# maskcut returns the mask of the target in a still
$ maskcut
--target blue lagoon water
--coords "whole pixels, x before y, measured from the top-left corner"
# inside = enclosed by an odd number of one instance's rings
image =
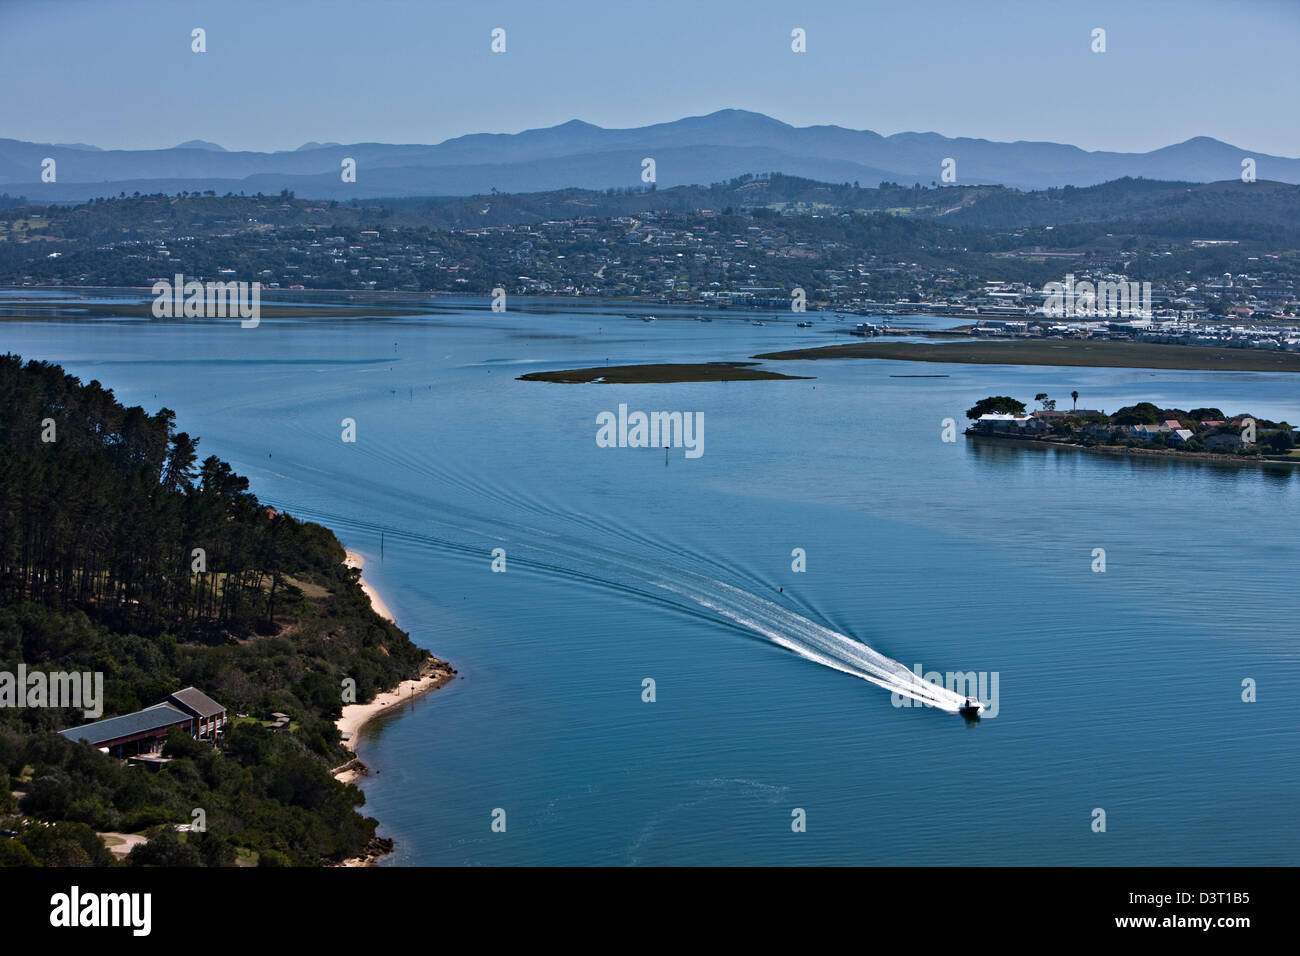
[[[800,331],[789,316],[760,328],[738,313],[703,323],[659,306],[655,324],[625,317],[627,305],[537,304],[500,315],[453,301],[422,316],[234,322],[51,319],[0,323],[1,347],[101,381],[125,403],[176,409],[179,427],[201,437],[200,452],[227,458],[265,502],[327,525],[367,559],[366,574],[415,641],[456,666],[463,678],[365,730],[366,810],[398,844],[387,864],[1262,864],[1300,861],[1295,703],[1300,697],[1296,612],[1300,475],[1284,468],[1233,468],[941,439],[942,424],[988,394],[1080,396],[1081,406],[1109,409],[1144,400],[1300,421],[1298,380],[1279,374],[942,365],[850,360],[767,364],[812,380],[620,386],[517,382],[522,372],[603,364],[746,359],[759,351],[840,342],[831,320]],[[901,707],[866,647],[912,670],[997,674],[997,715],[972,725],[938,707]],[[704,454],[596,446],[596,416],[623,403],[631,410],[704,412]],[[357,442],[341,442],[341,419],[356,420]],[[507,573],[491,572],[493,548],[506,549]],[[1244,679],[1256,681],[1258,702],[1242,702]],[[1092,832],[1094,808],[1106,811],[1106,833]],[[491,830],[494,809],[506,811],[506,833]],[[792,571],[793,549],[805,550],[806,572]],[[1094,548],[1105,549],[1106,572],[1093,572]],[[794,810],[805,811],[806,833],[791,830]],[[655,702],[641,700],[644,679],[655,681]]]

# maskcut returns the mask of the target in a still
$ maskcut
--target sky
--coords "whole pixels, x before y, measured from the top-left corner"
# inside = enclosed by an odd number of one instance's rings
[[[989,0],[833,0],[508,0],[259,0],[0,0],[0,138],[121,148],[159,148],[198,138],[246,150],[293,149],[308,141],[430,143],[473,132],[515,132],[579,119],[607,127],[633,127],[731,108],[758,111],[797,126],[832,124],[887,134],[911,130],[999,140],[1054,141],[1094,150],[1147,151],[1204,134],[1258,153],[1300,157],[1300,0]],[[207,53],[191,51],[191,30],[206,30]],[[494,28],[505,29],[505,53],[490,51]],[[793,29],[806,32],[806,53],[791,51]],[[1105,29],[1106,53],[1092,52],[1095,28]]]

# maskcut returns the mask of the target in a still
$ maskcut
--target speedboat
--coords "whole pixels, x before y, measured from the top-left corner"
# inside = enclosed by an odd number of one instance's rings
[[[967,697],[958,712],[964,717],[968,719],[977,719],[984,708],[982,704],[976,699]]]
[[[657,319],[652,315],[642,316],[642,321],[647,322],[653,322]]]
[[[811,328],[814,323],[806,321],[797,323],[797,328]]]

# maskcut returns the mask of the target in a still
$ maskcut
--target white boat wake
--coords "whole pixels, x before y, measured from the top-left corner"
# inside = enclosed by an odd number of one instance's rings
[[[474,526],[456,525],[447,507],[448,520],[432,521],[445,529],[442,535],[389,527],[383,529],[392,541],[405,540],[480,559],[485,547],[511,541],[511,564],[562,576],[594,586],[610,588],[627,596],[640,596],[685,609],[702,608],[714,619],[763,638],[810,661],[859,678],[906,698],[955,714],[959,712],[967,698],[940,684],[931,683],[899,662],[846,635],[744,589],[660,559],[630,555],[525,524],[486,520],[468,513],[463,514]],[[376,525],[360,525],[345,516],[318,514],[299,507],[298,513],[336,528],[356,524],[373,535],[381,529]],[[637,541],[643,547],[655,547],[655,541]],[[466,535],[477,543],[465,542]]]
[[[751,593],[719,581],[710,581],[710,586],[718,588],[732,600],[720,600],[717,596],[699,593],[681,586],[655,581],[656,586],[690,599],[701,606],[734,622],[809,660],[865,680],[898,694],[951,713],[957,713],[965,700],[964,696],[945,687],[928,682],[900,663],[848,636],[818,624],[788,609]]]

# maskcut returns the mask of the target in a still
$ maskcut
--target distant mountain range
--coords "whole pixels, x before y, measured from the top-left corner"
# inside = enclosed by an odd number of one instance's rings
[[[471,134],[433,145],[307,143],[296,150],[266,153],[229,151],[214,143],[196,139],[161,150],[103,150],[81,144],[53,146],[0,138],[0,191],[37,201],[73,201],[125,194],[213,190],[219,194],[293,191],[301,197],[332,199],[526,193],[575,187],[587,189],[640,188],[643,158],[654,159],[657,187],[718,183],[744,174],[775,172],[826,182],[874,186],[884,180],[904,185],[938,183],[945,158],[955,160],[956,184],[1000,184],[1025,189],[1093,185],[1126,177],[1199,183],[1240,179],[1243,158],[1253,158],[1257,179],[1300,185],[1300,159],[1271,156],[1202,136],[1146,153],[1089,152],[1073,146],[1043,142],[1002,142],[910,132],[886,136],[834,126],[795,127],[752,111],[724,110],[707,115],[631,129],[606,129],[576,120],[556,126],[513,134]],[[54,183],[41,182],[42,160],[55,159],[57,175]],[[341,181],[342,162],[356,160],[356,183]]]

